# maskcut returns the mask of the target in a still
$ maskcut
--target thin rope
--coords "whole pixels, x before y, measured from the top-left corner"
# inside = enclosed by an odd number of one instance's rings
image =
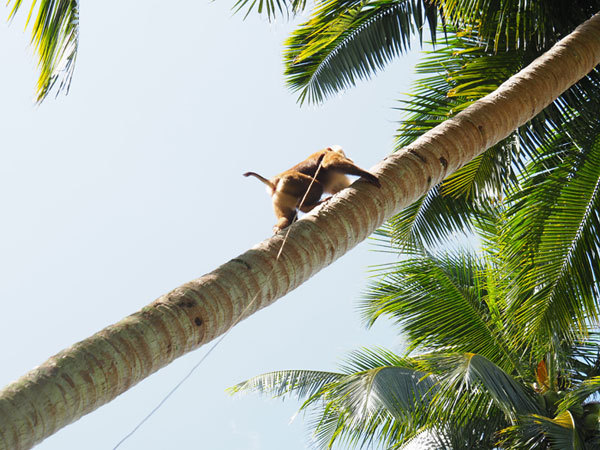
[[[133,435],[155,412],[159,410],[162,406],[183,384],[205,360],[208,356],[223,340],[229,333],[233,327],[237,325],[249,308],[253,305],[261,291],[259,290],[248,304],[229,327],[190,370],[140,422],[112,448],[115,450],[125,441]],[[298,210],[302,207],[307,197],[311,187],[314,183],[322,165],[322,158],[308,187],[296,210],[292,223],[294,222],[298,214]],[[288,236],[290,232],[291,226],[289,226],[281,245],[272,268],[265,279],[269,280],[275,269],[284,247],[287,241]]]

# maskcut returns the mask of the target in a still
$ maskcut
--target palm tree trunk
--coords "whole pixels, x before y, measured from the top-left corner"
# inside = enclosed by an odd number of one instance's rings
[[[373,171],[381,181],[381,190],[365,182],[358,182],[292,227],[281,257],[276,259],[283,240],[282,234],[270,238],[208,274],[175,289],[134,314],[57,354],[0,392],[0,449],[22,449],[31,447],[64,426],[108,402],[172,360],[222,334],[239,321],[280,298],[341,256],[368,236],[388,218],[424,194],[434,185],[532,118],[564,91],[600,63],[600,15],[596,15],[521,72],[507,81],[494,93],[482,99],[452,119],[435,128],[401,151],[384,159]]]

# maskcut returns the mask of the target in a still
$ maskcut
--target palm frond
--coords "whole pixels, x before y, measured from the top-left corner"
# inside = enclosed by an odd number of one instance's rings
[[[466,165],[433,189],[424,197],[389,221],[383,233],[392,236],[392,242],[400,247],[421,245],[431,248],[434,244],[461,231],[473,232],[473,218],[487,218],[511,188],[517,184],[517,175],[523,168],[534,152],[525,152],[514,135],[496,145]],[[494,56],[474,34],[465,34],[449,28],[447,32],[446,45],[427,53],[427,57],[417,65],[417,72],[423,76],[415,83],[414,91],[401,105],[400,109],[406,116],[397,132],[396,147],[400,148],[409,144],[424,133],[465,108],[475,100],[490,93],[523,64],[523,52],[508,52]]]
[[[310,413],[309,425],[314,431],[314,439],[319,447],[328,449],[333,442],[359,443],[374,440],[391,443],[413,436],[418,426],[414,422],[420,416],[414,412],[425,409],[422,405],[429,400],[434,383],[425,372],[416,369],[416,364],[410,359],[402,358],[384,349],[364,349],[350,354],[343,368],[343,373],[297,370],[278,371],[254,377],[229,389],[230,393],[251,392],[265,393],[284,398],[289,395],[306,399],[300,410]]]
[[[321,102],[328,96],[355,85],[357,79],[365,79],[384,67],[389,61],[410,48],[412,35],[417,34],[421,37],[424,24],[428,23],[434,40],[438,17],[437,11],[431,2],[423,0],[373,0],[369,1],[323,1],[316,9],[312,18],[298,28],[286,42],[287,49],[284,55],[288,85],[295,91],[300,91],[299,101]]]
[[[444,30],[438,30],[446,36],[442,40],[445,44],[425,53],[425,57],[417,64],[415,70],[421,77],[413,83],[413,88],[407,99],[402,101],[399,110],[404,112],[405,116],[397,132],[396,149],[400,148],[409,144],[425,132],[464,109],[474,101],[494,91],[503,82],[523,67],[526,62],[538,56],[521,50],[507,50],[501,53],[495,53],[488,47],[488,43],[474,31],[467,32],[447,26]]]
[[[521,371],[518,362],[519,358],[508,347],[516,347],[503,340],[512,338],[503,332],[505,328],[503,307],[497,299],[503,297],[499,287],[490,285],[487,274],[498,270],[491,264],[487,266],[475,256],[465,252],[454,253],[449,253],[439,256],[427,255],[420,257],[414,257],[390,266],[382,271],[376,282],[370,285],[360,309],[367,323],[371,324],[382,315],[387,315],[397,322],[410,343],[410,348],[449,349],[460,352],[475,352],[483,355],[510,371]]]
[[[415,449],[415,448],[427,450],[442,449],[455,449],[484,450],[495,448],[496,440],[495,432],[502,426],[504,422],[499,421],[497,416],[491,416],[488,408],[486,416],[476,417],[472,417],[467,423],[461,424],[450,422],[426,428],[405,444],[391,447],[389,448],[398,449]]]
[[[343,373],[350,374],[371,370],[385,366],[404,367],[410,369],[416,369],[417,365],[409,359],[401,357],[393,352],[384,348],[378,347],[372,349],[364,348],[350,352],[340,367]]]
[[[496,431],[504,428],[515,421],[519,414],[530,411],[538,412],[538,408],[530,393],[520,383],[494,364],[479,355],[450,353],[441,352],[425,354],[415,357],[425,371],[431,372],[433,377],[437,382],[432,401],[428,405],[428,424],[436,424],[440,437],[432,448],[495,448]]]
[[[568,378],[575,384],[581,383],[588,379],[600,376],[600,334],[596,331],[589,331],[587,338],[583,340],[574,343],[568,351],[565,351],[568,355],[566,366]]]
[[[305,9],[306,5],[306,0],[238,0],[233,7],[234,12],[237,13],[245,9],[246,11],[244,18],[245,18],[256,9],[258,14],[265,14],[270,21],[274,20],[279,16],[288,18],[297,14]]]
[[[463,27],[477,27],[481,36],[493,42],[494,49],[502,50],[503,44],[509,48],[531,48],[541,51],[548,48],[594,14],[600,9],[600,2],[594,0],[574,3],[569,0],[532,0],[524,1],[502,0],[440,0],[447,19],[453,25]]]
[[[391,245],[402,250],[413,247],[431,248],[442,239],[471,231],[471,225],[470,218],[474,215],[475,207],[463,198],[446,197],[440,194],[440,188],[436,185],[423,197],[412,204],[390,219],[382,229],[378,230],[376,234],[383,237],[389,237]]]
[[[484,233],[484,228],[497,220],[499,211],[505,196],[505,191],[509,191],[517,185],[516,171],[514,161],[519,159],[519,148],[513,139],[507,139],[473,160],[438,185],[433,187],[427,194],[388,220],[382,228],[376,231],[376,235],[390,240],[392,246],[402,251],[411,248],[432,248],[447,240],[455,240],[458,235],[471,236],[476,229]]]
[[[513,198],[514,205],[508,213],[509,218],[505,232],[507,242],[506,251],[511,270],[514,274],[516,319],[520,324],[527,324],[527,336],[537,335],[540,341],[549,343],[549,337],[558,331],[562,339],[572,342],[587,328],[590,320],[597,324],[600,313],[597,301],[600,270],[600,168],[600,122],[596,121],[585,141],[573,141],[573,136],[558,132],[550,146],[546,147],[544,156],[530,166],[530,179]]]
[[[471,231],[478,226],[471,219],[488,217],[491,211],[484,207],[490,205],[496,207],[517,185],[518,178],[532,173],[525,169],[530,162],[542,160],[547,169],[560,163],[560,158],[540,155],[556,145],[556,133],[562,130],[563,135],[581,141],[590,136],[590,124],[597,122],[597,112],[600,108],[600,73],[595,70],[560,97],[527,125],[518,130],[514,136],[497,145],[458,171],[416,203],[391,220],[379,234],[391,237],[397,246],[424,246],[431,247],[461,229]],[[463,109],[474,100],[488,94],[506,78],[536,57],[538,53],[532,49],[510,50],[495,54],[476,33],[460,33],[448,26],[448,45],[427,53],[428,57],[417,66],[417,70],[423,77],[415,83],[415,90],[402,104],[401,109],[407,116],[400,126],[396,144],[398,148],[409,144],[422,134]]]
[[[426,373],[409,368],[393,366],[381,366],[367,370],[348,375],[342,380],[331,384],[304,404],[303,409],[310,405],[317,407],[312,424],[318,444],[323,448],[331,446],[333,442],[344,443],[344,447],[365,445],[377,441],[388,447],[392,442],[401,442],[412,437],[424,423],[426,407],[434,384]]]
[[[519,156],[519,148],[514,135],[495,145],[479,156],[475,158],[459,170],[445,179],[441,185],[441,194],[445,196],[464,198],[465,200],[494,198],[498,201],[502,201],[505,191],[516,185],[517,179],[515,165],[520,163]]]
[[[570,450],[585,449],[575,426],[575,421],[572,414],[567,410],[554,418],[550,418],[535,414],[528,415],[521,417],[518,423],[501,431],[501,444],[510,448],[547,449],[549,443],[552,448]]]
[[[68,93],[75,65],[78,47],[79,33],[79,5],[78,0],[40,0],[38,5],[38,0],[33,0],[27,23],[38,6],[32,29],[32,44],[38,56],[40,73],[37,84],[37,103],[42,102],[56,85],[56,94],[62,91]],[[12,0],[13,7],[10,15],[11,19],[20,8],[22,0]]]
[[[600,376],[595,376],[582,381],[581,383],[567,393],[564,398],[558,405],[558,412],[561,413],[566,411],[572,408],[576,405],[584,403],[589,397],[600,392]]]
[[[328,383],[333,383],[342,379],[344,375],[339,373],[318,371],[300,370],[284,370],[263,374],[252,378],[229,388],[229,392],[233,394],[245,392],[258,392],[262,394],[270,394],[276,397],[280,397],[285,398],[286,395],[294,394],[299,398],[311,397],[321,391]]]
[[[470,404],[475,396],[482,395],[484,400],[491,402],[505,414],[508,419],[515,420],[520,415],[541,413],[540,409],[532,394],[523,389],[523,385],[499,367],[483,356],[471,353],[464,354],[432,355],[427,358],[430,365],[438,374],[439,380],[437,393],[432,406],[436,411],[436,416],[443,417],[448,414],[460,414],[460,410],[465,408],[457,408],[457,403],[463,396],[466,404]]]

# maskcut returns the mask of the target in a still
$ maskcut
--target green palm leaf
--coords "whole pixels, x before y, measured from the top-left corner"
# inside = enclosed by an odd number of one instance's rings
[[[591,396],[600,392],[600,376],[595,376],[584,380],[577,386],[566,394],[564,398],[558,406],[558,412],[561,413],[571,408],[576,405],[581,404],[587,400]]]
[[[415,247],[428,248],[436,247],[442,242],[455,240],[458,235],[470,236],[474,230],[495,219],[498,213],[497,208],[501,205],[505,190],[510,190],[516,183],[516,165],[520,164],[518,147],[511,138],[492,148],[467,164],[439,185],[434,187],[424,196],[391,218],[381,229],[377,230],[376,235],[389,239],[392,245],[401,250]]]
[[[57,86],[57,94],[62,91],[68,92],[74,70],[78,47],[79,31],[79,5],[78,0],[40,0],[38,5],[38,0],[34,0],[27,20],[28,24],[36,6],[38,7],[32,30],[32,43],[38,55],[40,73],[37,84],[37,103],[42,102],[53,88]],[[12,0],[13,7],[10,15],[11,19],[21,6],[22,0]],[[7,2],[11,5],[11,0]]]
[[[512,345],[505,341],[505,333],[503,296],[498,290],[498,286],[490,285],[487,274],[498,270],[493,264],[485,265],[472,255],[462,252],[438,256],[428,255],[417,257],[391,265],[383,270],[377,282],[370,286],[361,308],[364,318],[371,324],[382,315],[389,315],[395,320],[408,338],[412,348],[421,347],[440,350],[451,349],[460,352],[470,351],[481,354],[511,371],[520,371],[517,355],[509,349]]]
[[[455,423],[451,422],[426,429],[405,444],[391,447],[395,449],[414,448],[431,450],[436,449],[449,449],[488,450],[496,447],[495,431],[504,423],[499,423],[496,416],[491,416],[489,408],[485,417],[472,417],[468,423],[459,425]]]
[[[413,89],[406,100],[402,100],[399,109],[406,115],[397,131],[396,146],[397,150],[409,144],[421,135],[464,109],[474,101],[492,92],[507,79],[539,54],[522,50],[506,50],[501,53],[496,53],[489,48],[489,43],[473,31],[467,32],[447,26],[439,32],[438,39],[446,44],[425,53],[425,57],[417,64],[415,70],[421,77],[413,83]]]
[[[518,165],[521,163],[518,145],[515,138],[511,137],[490,148],[486,152],[472,160],[459,170],[445,179],[441,185],[441,195],[468,200],[473,199],[481,203],[485,199],[501,200],[505,195],[505,191],[516,185]],[[478,209],[484,209],[482,204]]]
[[[430,399],[434,383],[426,373],[413,369],[414,364],[380,349],[353,352],[347,364],[346,370],[361,368],[365,369],[348,374],[342,379],[325,387],[322,391],[305,402],[302,408],[315,407],[312,422],[318,447],[329,448],[336,441],[345,447],[368,445],[378,441],[387,448],[393,443],[402,442],[413,437],[420,427],[424,425],[426,406]],[[391,364],[381,364],[383,361]]]
[[[264,374],[257,376],[238,384],[229,389],[232,394],[251,391],[258,392],[264,394],[271,394],[277,397],[284,397],[292,393],[299,398],[311,397],[319,392],[328,384],[338,381],[343,378],[343,374],[319,371],[297,370],[283,370]]]
[[[600,160],[600,121],[593,124],[587,124],[590,138],[573,142],[573,135],[558,134],[551,145],[546,148],[544,157],[532,164],[529,171],[531,178],[514,197],[514,206],[509,212],[509,219],[505,233],[507,243],[506,250],[511,270],[514,274],[515,298],[526,298],[522,301],[514,301],[518,322],[527,326],[529,336],[537,335],[542,342],[549,342],[549,336],[555,333],[571,342],[586,328],[590,320],[597,322],[600,313],[596,299],[600,277]]]
[[[236,13],[246,8],[245,18],[255,9],[260,14],[266,13],[268,20],[274,20],[278,15],[287,16],[294,15],[304,10],[306,6],[306,0],[238,0],[235,4],[233,8]]]
[[[440,381],[438,385],[439,390],[433,402],[437,412],[437,416],[446,416],[450,410],[454,414],[460,414],[461,408],[457,408],[454,403],[458,402],[461,396],[465,396],[466,404],[471,404],[473,395],[482,395],[503,411],[509,420],[514,420],[520,415],[535,413],[539,413],[540,409],[530,393],[526,392],[521,384],[499,367],[483,356],[472,353],[465,354],[437,355],[428,356],[428,363],[439,373]]]
[[[588,379],[600,376],[600,355],[599,351],[600,345],[600,334],[596,331],[590,331],[587,338],[583,341],[576,342],[571,348],[569,352],[564,352],[569,354],[569,359],[567,362],[569,370],[568,377],[575,383],[581,383]]]
[[[502,440],[502,444],[510,448],[547,449],[550,442],[552,448],[568,450],[576,450],[585,448],[575,426],[575,421],[572,414],[568,411],[559,414],[556,418],[550,418],[534,414],[521,417],[518,424],[505,429],[501,431]]]
[[[428,399],[429,393],[433,385],[433,381],[426,377],[426,373],[403,367],[387,366],[382,366],[349,375],[335,384],[331,384],[325,392],[329,398],[335,398],[336,409],[348,416],[347,423],[352,426],[369,422],[380,415],[384,411],[401,420],[408,420],[414,417],[411,413]]]
[[[426,195],[412,204],[390,219],[376,234],[390,239],[390,243],[395,247],[405,250],[412,247],[430,248],[440,241],[471,230],[471,224],[470,219],[474,212],[475,207],[463,198],[446,197],[440,194],[440,189],[437,185],[429,191]]]
[[[462,0],[439,0],[449,21],[456,26],[469,26],[477,27],[481,36],[488,40],[492,41],[496,50],[502,50],[503,44],[510,48],[534,48],[539,51],[547,48],[597,12],[600,8],[600,3],[596,0],[580,2],[573,2],[569,0]]]
[[[351,353],[343,369],[343,373],[294,370],[275,372],[258,376],[230,388],[231,393],[253,391],[272,394],[279,397],[293,394],[306,400],[301,409],[310,412],[312,427],[315,431],[314,438],[320,448],[329,448],[334,441],[356,444],[374,439],[388,443],[412,437],[418,427],[415,411],[421,410],[430,397],[430,392],[434,385],[434,381],[426,377],[426,373],[416,369],[415,363],[383,349],[364,350]]]
[[[471,231],[473,224],[469,222],[474,218],[487,216],[490,212],[486,206],[497,204],[516,188],[518,177],[532,173],[524,169],[529,163],[540,159],[542,153],[555,146],[556,133],[568,124],[566,135],[580,140],[588,139],[590,124],[597,122],[597,112],[600,108],[600,73],[596,70],[566,92],[528,124],[516,132],[514,136],[493,147],[458,171],[416,203],[396,216],[381,233],[392,238],[398,247],[421,245],[430,247],[437,241],[441,241],[461,230]],[[448,26],[447,45],[433,50],[417,67],[417,71],[423,77],[415,83],[415,89],[399,108],[406,116],[399,126],[396,144],[398,149],[411,143],[422,134],[463,109],[473,101],[488,94],[507,78],[538,55],[534,50],[507,50],[495,55],[488,44],[474,33],[460,33]],[[555,157],[543,156],[544,163],[549,168],[561,161]]]
[[[437,18],[437,11],[431,2],[423,0],[404,0],[334,1],[328,0],[319,3],[312,18],[298,28],[286,42],[287,49],[285,53],[286,71],[289,86],[294,90],[301,91],[299,101],[320,102],[326,97],[354,85],[357,79],[365,79],[382,68],[392,59],[410,48],[410,40],[413,34],[421,36],[423,24],[427,21],[431,30],[436,30]],[[434,31],[431,39],[435,39]]]

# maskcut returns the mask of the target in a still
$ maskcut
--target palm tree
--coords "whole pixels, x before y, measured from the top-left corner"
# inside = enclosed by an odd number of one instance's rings
[[[8,448],[27,448],[64,426],[108,401],[179,356],[221,335],[241,320],[284,295],[364,239],[386,219],[419,198],[448,175],[528,121],[600,62],[600,17],[593,17],[556,47],[496,92],[421,137],[400,153],[386,159],[376,170],[382,184],[380,190],[360,182],[291,228],[282,255],[278,256],[284,237],[278,234],[205,276],[177,288],[133,315],[60,353],[0,392],[0,419],[3,425],[2,445]],[[59,61],[50,55],[71,55],[66,49],[54,54],[68,24],[75,25],[74,16],[67,15],[77,3],[48,0],[41,11],[50,11],[39,23],[44,36],[54,36],[42,54],[44,61]]]
[[[409,336],[412,351],[428,349],[403,357],[379,349],[354,353],[343,373],[287,371],[260,376],[235,388],[308,398],[301,408],[316,411],[311,422],[318,443],[325,448],[338,439],[347,444],[364,444],[376,441],[393,448],[415,440],[432,443],[432,448],[491,448],[495,445],[523,448],[598,448],[598,403],[587,400],[598,388],[598,339],[589,329],[598,326],[598,191],[600,167],[596,152],[600,123],[596,117],[598,76],[595,71],[567,92],[539,116],[446,179],[390,221],[378,234],[402,249],[415,252],[415,257],[391,269],[374,289],[365,314],[371,321],[383,313],[395,317]],[[399,130],[398,145],[400,149],[492,90],[534,56],[548,40],[543,24],[527,43],[527,23],[511,37],[510,10],[502,27],[502,17],[491,27],[484,14],[476,33],[445,26],[446,43],[418,66],[425,77],[416,83],[417,90],[402,108],[409,114]],[[475,266],[473,255],[458,254],[437,258],[428,251],[442,240],[466,229],[480,231],[494,258]],[[499,203],[512,205],[498,224],[487,221],[492,206]],[[305,82],[301,99],[314,87]],[[502,239],[495,233],[503,227]]]
[[[400,356],[382,349],[363,350],[352,353],[341,372],[290,370],[261,375],[232,388],[234,392],[253,390],[282,397],[293,395],[306,399],[300,409],[310,412],[310,423],[318,448],[328,448],[339,442],[344,448],[378,443],[384,448],[399,448],[417,442],[421,448],[549,448],[572,449],[599,448],[600,434],[598,392],[600,388],[600,335],[595,332],[599,321],[591,320],[597,307],[586,304],[587,292],[593,284],[598,299],[598,279],[589,272],[589,263],[585,254],[575,256],[565,273],[552,272],[533,289],[525,283],[521,267],[544,266],[545,245],[530,252],[514,253],[516,228],[553,225],[542,224],[547,208],[539,208],[535,214],[524,219],[520,208],[505,208],[503,203],[472,223],[482,247],[478,252],[459,248],[449,251],[414,249],[408,258],[384,267],[370,288],[361,309],[369,325],[384,314],[395,321],[408,344],[407,354]],[[539,326],[532,317],[544,301],[539,292],[563,283],[562,300],[568,307],[554,306],[552,318],[546,326]],[[570,204],[560,201],[549,208],[566,219],[566,228],[579,222]],[[506,205],[517,205],[528,186],[507,200]],[[567,180],[568,189],[577,189],[580,180]],[[539,163],[534,163],[526,170],[539,171]],[[599,252],[595,243],[588,249],[589,253]],[[595,160],[596,172],[600,172],[600,161]],[[398,251],[391,240],[385,243]]]
[[[405,36],[410,33],[410,25],[419,26],[427,16],[431,30],[438,12],[443,16],[438,45],[417,68],[422,75],[409,99],[401,102],[405,117],[398,130],[397,149],[401,150],[432,129],[494,90],[511,75],[524,67],[582,20],[599,9],[600,2],[592,0],[574,3],[562,0],[519,2],[508,0],[441,0],[436,2],[333,2],[316,9],[311,19],[300,27],[288,42],[287,73],[290,87],[300,91],[300,100],[320,101],[328,95],[352,86],[356,79],[369,77],[407,46]],[[544,248],[545,263],[534,267],[514,267],[522,282],[534,288],[559,270],[565,275],[576,253],[589,259],[588,272],[596,278],[596,218],[600,213],[597,201],[598,170],[592,148],[600,135],[597,113],[600,108],[600,72],[596,69],[562,94],[541,113],[435,186],[389,221],[389,226],[379,232],[400,245],[426,248],[469,227],[473,216],[483,215],[488,205],[501,201],[515,189],[519,179],[530,177],[523,199],[514,208],[521,208],[521,227],[515,229],[519,237],[509,251],[515,254],[513,261],[521,261],[519,252]],[[561,282],[536,294],[535,300],[523,308],[522,320],[532,320],[541,327],[568,326],[554,323],[551,312],[560,305],[560,299],[565,299]],[[579,217],[581,221],[565,228],[564,212],[554,216],[533,234],[526,218],[539,209],[551,210],[553,202],[569,202],[571,217]],[[586,311],[595,317],[597,310],[589,291]],[[530,161],[544,161],[538,172],[525,169]],[[566,181],[573,178],[579,180],[576,188],[566,189]],[[317,32],[324,29],[338,31],[336,35]],[[544,177],[548,170],[553,172],[553,177]]]

